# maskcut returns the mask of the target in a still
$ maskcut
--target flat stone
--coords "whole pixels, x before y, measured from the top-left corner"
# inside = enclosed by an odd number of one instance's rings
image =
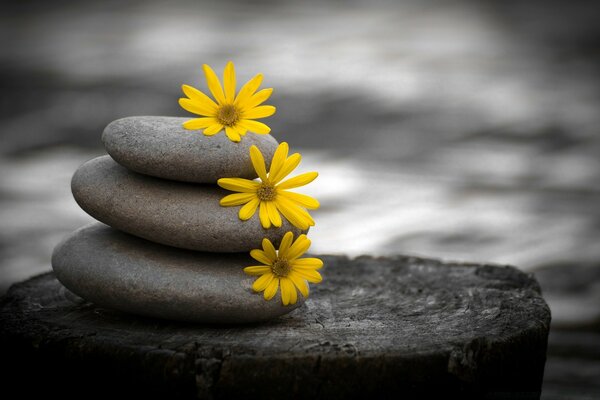
[[[72,179],[72,191],[75,199],[82,209],[98,220],[125,232],[159,243],[192,250],[219,252],[245,252],[261,246],[262,239],[266,237],[278,244],[285,233],[290,230],[296,235],[301,232],[285,219],[281,228],[263,229],[257,213],[246,222],[238,218],[239,207],[221,207],[218,200],[231,193],[214,185],[185,183],[160,179],[136,173],[125,168],[118,164],[108,156],[101,156],[85,163],[75,173]]]
[[[22,391],[39,389],[46,396],[51,393],[80,395],[90,390],[144,397],[231,399],[240,398],[346,399],[353,398],[428,399],[539,399],[546,355],[550,313],[534,278],[514,268],[476,264],[443,263],[436,260],[401,256],[388,258],[320,256],[324,260],[323,283],[311,286],[312,293],[303,306],[288,314],[264,323],[239,326],[194,325],[149,319],[111,311],[82,300],[63,287],[51,272],[14,285],[0,302],[0,349],[6,369],[4,382]]]
[[[221,177],[241,177],[251,179],[257,178],[249,156],[249,148],[254,144],[261,150],[266,160],[270,161],[279,143],[270,135],[246,134],[240,142],[231,142],[223,132],[213,136],[204,136],[201,131],[184,129],[181,124],[190,118],[152,116],[137,116],[120,119],[112,122],[104,130],[102,140],[107,151],[118,163],[134,171],[152,176],[179,181],[203,183],[215,183]]]
[[[257,263],[247,253],[221,254],[183,250],[157,244],[129,235],[99,223],[93,223],[74,232],[55,248],[52,258],[52,266],[57,277],[69,290],[87,300],[105,307],[136,314],[165,319],[196,322],[227,323],[245,323],[269,320],[292,311],[303,303],[302,294],[298,295],[300,301],[292,306],[282,306],[280,292],[270,301],[264,300],[263,296],[254,292],[251,287],[255,278],[244,273],[243,268]]]

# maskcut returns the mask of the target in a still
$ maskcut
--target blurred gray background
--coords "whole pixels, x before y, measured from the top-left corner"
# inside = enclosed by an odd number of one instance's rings
[[[302,170],[319,170],[320,178],[305,189],[322,201],[322,208],[314,214],[318,224],[311,232],[314,252],[358,255],[404,253],[454,260],[512,264],[537,276],[552,310],[553,318],[543,399],[600,399],[600,15],[597,2],[499,1],[405,1],[337,0],[226,2],[177,1],[14,1],[2,1],[0,12],[0,294],[15,282],[50,269],[51,248],[67,233],[92,220],[70,198],[69,180],[77,165],[103,152],[99,136],[111,120],[130,115],[190,115],[177,105],[181,83],[206,88],[200,65],[206,62],[221,72],[227,60],[235,61],[240,83],[263,71],[266,87],[276,88],[270,103],[279,109],[268,121],[274,136],[303,154]]]

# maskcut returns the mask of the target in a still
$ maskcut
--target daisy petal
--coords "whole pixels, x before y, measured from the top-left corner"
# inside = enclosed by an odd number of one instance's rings
[[[280,282],[282,297],[282,301],[283,305],[295,304],[297,300],[297,292],[295,287],[291,280],[287,278],[280,278]]]
[[[267,209],[266,202],[262,201],[260,203],[259,213],[259,217],[261,224],[263,228],[268,229],[271,227],[271,221],[270,221]]]
[[[272,183],[276,183],[282,180],[298,166],[301,161],[301,156],[299,153],[295,153],[285,159],[282,166],[275,176],[272,179]]]
[[[318,272],[314,270],[298,269],[294,270],[294,271],[297,275],[311,283],[319,283],[322,281],[322,277],[319,272]]]
[[[252,288],[255,292],[260,292],[265,290],[276,276],[272,273],[267,273],[261,276],[253,283]]]
[[[256,172],[260,179],[264,182],[270,182],[267,176],[264,158],[257,146],[253,145],[250,148],[250,155],[251,161]]]
[[[266,207],[269,218],[272,224],[276,227],[281,227],[282,223],[281,217],[274,203],[275,202],[270,201],[266,203]]]
[[[185,95],[191,99],[191,100],[195,100],[195,104],[200,104],[204,107],[206,107],[214,112],[216,112],[218,105],[204,93],[197,89],[191,86],[187,85],[182,85],[182,89]]]
[[[259,266],[253,266],[245,267],[244,270],[245,273],[251,275],[262,275],[271,272],[271,268],[269,266],[261,265]]]
[[[273,260],[277,259],[277,253],[271,241],[267,238],[263,238],[262,243],[263,250],[268,257]]]
[[[280,189],[289,189],[305,185],[311,182],[318,177],[318,172],[308,172],[296,176],[285,181],[276,186]]]
[[[233,103],[235,99],[236,77],[235,70],[233,62],[229,61],[226,66],[224,70],[224,74],[223,79],[225,99],[226,99],[228,103]]]
[[[265,300],[270,300],[276,295],[279,284],[279,278],[275,277],[270,283],[267,287],[264,292],[264,296]]]
[[[240,209],[239,214],[238,214],[240,219],[245,221],[246,220],[250,219],[255,213],[260,201],[258,198],[253,198],[253,199],[242,207]]]
[[[235,128],[241,136],[244,136],[247,132],[248,130],[249,129],[241,127],[238,123]]]
[[[229,126],[226,126],[225,128],[226,134],[229,139],[234,142],[238,142],[242,139],[237,131],[237,130]]]
[[[211,136],[216,134],[220,132],[223,128],[223,125],[217,123],[210,126],[203,131],[203,134],[207,136]]]
[[[265,118],[271,116],[276,112],[276,107],[269,105],[265,105],[263,106],[259,106],[251,109],[243,113],[243,118],[250,119],[254,119]]]
[[[276,183],[274,177],[278,174],[279,170],[283,167],[285,161],[289,150],[289,146],[286,142],[282,142],[277,148],[272,158],[271,163],[269,174],[269,179],[270,177],[271,182]]]
[[[299,204],[304,207],[308,209],[317,209],[320,205],[318,201],[312,197],[298,193],[291,192],[285,191],[278,191],[278,195],[280,195]]]
[[[257,74],[245,84],[243,86],[240,90],[234,102],[234,104],[243,108],[243,103],[247,101],[256,91],[262,82],[263,78],[263,74]]]
[[[296,240],[289,249],[287,253],[287,259],[291,261],[299,257],[305,253],[311,245],[311,241],[307,237],[305,234],[301,234]]]
[[[258,249],[254,249],[250,251],[250,256],[256,260],[268,266],[272,264],[274,260],[275,259],[270,259],[267,254],[262,250]]]
[[[192,113],[204,116],[214,116],[216,112],[216,108],[211,107],[213,106],[208,106],[201,102],[200,101],[186,98],[180,98],[178,101],[179,105],[184,109]]]
[[[296,268],[314,269],[318,269],[322,268],[323,264],[323,260],[316,258],[297,258],[291,262],[291,265]]]
[[[309,226],[315,226],[315,221],[305,209],[299,206],[295,203],[289,200],[282,196],[279,196],[276,201],[278,206],[282,206],[287,209],[294,214],[302,221]]]
[[[243,112],[251,109],[261,104],[269,98],[273,91],[272,87],[271,88],[263,89],[253,95],[242,104],[240,102],[240,107]]]
[[[284,236],[281,241],[278,252],[278,255],[283,258],[287,258],[287,252],[290,246],[293,241],[293,233],[289,231],[284,235]]]
[[[217,182],[218,185],[223,188],[232,191],[250,193],[255,193],[260,185],[258,182],[242,178],[220,178]]]
[[[216,123],[215,119],[211,117],[207,117],[209,118],[198,118],[189,120],[183,123],[183,127],[186,129],[191,130],[196,130],[205,128]]]
[[[255,193],[234,193],[236,194],[231,194],[224,197],[220,200],[220,205],[226,207],[232,206],[236,206],[248,203],[250,201],[255,197]]]
[[[272,130],[265,124],[257,121],[245,119],[241,119],[243,120],[238,121],[238,124],[243,127],[254,133],[259,134],[267,134]]]
[[[305,280],[293,271],[287,276],[306,299],[309,295],[309,287]]]
[[[221,85],[217,76],[210,66],[204,63],[203,68],[209,89],[212,94],[219,104],[225,103],[225,97]]]
[[[278,209],[289,222],[296,227],[300,229],[305,230],[309,228],[309,223],[302,218],[294,209],[284,202],[282,202],[283,198],[278,198],[275,202]]]

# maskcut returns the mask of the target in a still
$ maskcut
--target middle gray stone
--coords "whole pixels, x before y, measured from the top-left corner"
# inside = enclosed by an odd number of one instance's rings
[[[83,164],[75,173],[72,180],[72,191],[75,199],[82,209],[95,218],[115,228],[151,241],[176,247],[194,250],[214,252],[244,252],[261,247],[262,239],[267,237],[277,245],[287,231],[292,231],[295,236],[302,232],[285,220],[280,228],[263,229],[258,218],[258,210],[252,218],[247,221],[241,221],[238,216],[239,207],[220,207],[219,200],[230,192],[222,189],[215,185],[192,184],[165,180],[136,173],[121,166],[108,156],[102,156]]]

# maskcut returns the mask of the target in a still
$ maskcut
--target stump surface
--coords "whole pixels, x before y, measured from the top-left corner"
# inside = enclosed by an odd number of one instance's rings
[[[539,398],[551,315],[534,278],[511,267],[441,263],[435,260],[404,257],[382,258],[324,256],[324,283],[312,286],[313,291],[303,307],[268,323],[238,326],[213,326],[186,324],[143,318],[96,307],[71,293],[60,284],[50,272],[13,286],[0,304],[0,335],[7,383],[19,385],[24,381],[37,384],[22,386],[21,390],[78,394],[81,387],[88,393],[165,395],[169,397],[204,398],[260,397],[343,398],[364,396],[414,398],[433,393],[459,393],[466,398]]]

